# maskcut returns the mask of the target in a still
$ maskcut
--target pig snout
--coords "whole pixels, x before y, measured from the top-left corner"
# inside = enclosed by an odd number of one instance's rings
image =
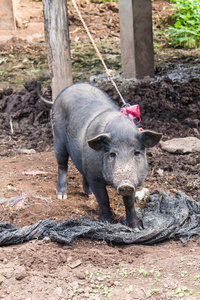
[[[117,191],[120,195],[125,196],[130,196],[135,192],[135,188],[132,183],[129,180],[125,180],[121,182],[117,188]]]

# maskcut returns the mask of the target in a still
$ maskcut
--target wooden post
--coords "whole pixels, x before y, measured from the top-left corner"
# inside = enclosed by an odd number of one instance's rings
[[[0,30],[15,30],[16,28],[14,13],[13,4],[13,0],[0,0]]]
[[[54,101],[58,94],[66,87],[72,84],[72,70],[70,54],[69,30],[68,27],[67,0],[43,0],[44,21],[46,40],[48,44],[48,56],[50,69],[52,80],[52,100]]]
[[[125,76],[131,78],[142,78],[148,75],[150,76],[154,76],[154,63],[153,44],[152,21],[152,11],[151,0],[119,0],[120,27],[121,52],[122,66],[122,71]]]

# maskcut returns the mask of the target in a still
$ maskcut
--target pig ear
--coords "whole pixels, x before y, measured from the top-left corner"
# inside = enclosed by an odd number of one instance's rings
[[[95,150],[97,151],[104,150],[108,145],[110,141],[110,134],[104,133],[105,134],[101,134],[92,139],[87,141],[89,146],[90,147]]]
[[[148,148],[153,147],[159,142],[162,136],[162,134],[160,133],[155,132],[151,131],[144,130],[139,133],[139,139],[144,147]]]

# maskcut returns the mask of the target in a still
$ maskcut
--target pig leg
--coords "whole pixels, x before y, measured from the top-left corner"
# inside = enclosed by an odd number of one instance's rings
[[[134,195],[132,196],[123,196],[124,206],[125,204],[126,215],[126,219],[129,227],[134,228],[143,229],[142,221],[138,219],[137,215],[136,214],[134,205],[135,201],[135,199]]]
[[[67,186],[67,178],[68,162],[69,156],[67,152],[66,151],[60,152],[62,151],[57,152],[55,149],[55,153],[58,165],[58,171],[57,190],[57,199],[62,200],[66,199],[67,197],[67,192],[66,194]]]
[[[91,189],[95,196],[99,206],[100,219],[101,221],[106,222],[112,223],[112,219],[110,207],[109,203],[109,199],[106,188],[105,186],[101,186],[96,184],[90,183]]]
[[[83,193],[87,195],[88,196],[90,196],[92,193],[91,189],[87,180],[83,175]]]
[[[67,174],[67,165],[63,166],[65,165],[58,165],[58,173],[57,190],[57,199],[62,200],[67,199],[67,192],[66,194],[67,186],[66,180]]]

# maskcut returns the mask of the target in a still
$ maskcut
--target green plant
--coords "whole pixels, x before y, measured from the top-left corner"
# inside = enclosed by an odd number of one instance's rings
[[[154,278],[157,280],[159,280],[158,278],[159,276],[160,278],[161,272],[157,270],[155,270],[154,274]]]
[[[177,288],[175,292],[170,295],[174,297],[176,296],[182,298],[182,297],[191,295],[192,293],[187,287],[183,287],[181,288]]]
[[[130,294],[131,293],[131,289],[127,289],[127,293]]]
[[[69,294],[69,299],[71,299],[76,295],[77,291],[75,290],[71,290]]]
[[[128,277],[127,271],[123,269],[122,270],[119,274],[124,277],[126,277],[124,278]]]
[[[183,277],[187,276],[188,272],[186,271],[182,271],[181,273],[181,277]]]
[[[194,277],[195,280],[199,280],[200,282],[200,274],[196,275]]]
[[[136,271],[135,267],[133,270],[132,268],[132,272],[135,273]]]
[[[103,289],[104,287],[104,285],[102,284],[96,284],[96,288],[99,289]]]
[[[105,287],[103,292],[101,292],[101,296],[102,295],[106,296],[112,291],[106,288],[108,287]]]
[[[109,275],[105,275],[103,278],[104,280],[109,279],[112,277]]]
[[[139,270],[138,270],[140,274],[141,274],[145,277],[149,276],[148,275],[148,271],[144,269],[144,266],[141,266]]]
[[[175,47],[194,48],[200,48],[200,28],[199,24],[200,6],[200,0],[173,0],[172,8],[175,12],[172,17],[175,21],[174,26],[169,26],[165,33],[168,37],[168,41]]]
[[[181,262],[184,262],[184,258],[182,256],[181,258]]]
[[[157,49],[158,49],[162,46],[158,44],[154,44],[154,48]]]
[[[153,295],[154,294],[158,293],[159,291],[159,289],[153,289],[149,291],[148,292]]]

